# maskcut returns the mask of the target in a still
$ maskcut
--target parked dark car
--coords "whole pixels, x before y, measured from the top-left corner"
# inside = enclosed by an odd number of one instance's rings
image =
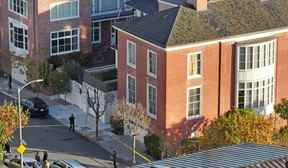
[[[22,104],[23,109],[28,111],[31,118],[45,118],[47,117],[49,113],[49,109],[47,104],[41,99],[38,97],[32,97],[34,98],[30,98],[23,100],[21,104]]]

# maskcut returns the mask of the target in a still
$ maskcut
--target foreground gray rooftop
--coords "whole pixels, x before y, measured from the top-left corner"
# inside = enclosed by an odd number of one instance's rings
[[[144,164],[136,166],[136,168],[172,168],[286,168],[285,165],[286,161],[288,161],[288,148],[272,145],[267,145],[245,144],[238,145],[230,146],[209,150],[195,153],[179,157],[162,160],[158,161],[148,164]]]

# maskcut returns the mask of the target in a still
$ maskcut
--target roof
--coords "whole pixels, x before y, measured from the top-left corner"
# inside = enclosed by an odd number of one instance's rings
[[[147,16],[126,22],[114,25],[124,31],[164,48],[169,47],[211,40],[225,37],[262,31],[276,28],[280,28],[288,26],[288,17],[287,13],[288,7],[288,0],[228,0],[221,0],[209,3],[207,11],[196,11],[192,8],[188,8],[183,6],[177,7],[163,11],[151,16]]]
[[[283,167],[288,159],[288,148],[272,145],[267,145],[245,144],[241,144],[239,145],[230,146],[209,150],[195,153],[179,157],[162,160],[158,161],[148,164],[137,165],[136,168],[148,168],[160,166],[170,168],[182,168],[186,167],[193,168],[261,168],[287,168]],[[261,165],[265,165],[267,167],[261,167]]]

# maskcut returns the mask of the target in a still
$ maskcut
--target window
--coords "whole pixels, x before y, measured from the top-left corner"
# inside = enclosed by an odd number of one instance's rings
[[[117,48],[117,41],[118,39],[117,34],[117,30],[112,27],[111,30],[111,46],[115,48]]]
[[[148,75],[149,75],[153,77],[156,77],[157,71],[157,56],[156,52],[149,50],[148,51],[147,65]]]
[[[136,78],[130,75],[128,75],[127,78],[127,102],[133,104],[137,103],[136,102]]]
[[[156,118],[156,100],[157,96],[156,87],[150,84],[147,84],[147,101],[146,99],[147,103],[147,111],[148,115],[149,115],[154,118]]]
[[[92,42],[95,43],[100,43],[101,41],[101,22],[99,22],[93,21],[92,24]]]
[[[66,0],[66,1],[55,3],[50,6],[50,21],[55,21],[59,20],[70,19],[79,17],[79,1],[77,0]]]
[[[97,14],[101,14],[114,13],[119,11],[120,10],[129,10],[129,8],[127,8],[125,4],[126,0],[92,0],[92,14],[97,15]]]
[[[10,18],[9,19],[9,45],[11,49],[14,49],[11,51],[18,50],[18,51],[21,50],[27,52],[28,52],[28,29],[26,25],[24,25],[21,23]]]
[[[79,28],[73,28],[75,29],[59,31],[50,33],[51,51],[51,55],[55,55],[64,54],[75,52],[80,50],[79,43],[79,36],[80,32]]]
[[[238,108],[262,108],[267,105],[273,103],[274,97],[274,89],[273,91],[274,83],[274,79],[273,78],[269,79],[251,82],[239,82],[238,85]]]
[[[188,57],[188,78],[189,78],[201,75],[201,55],[203,54],[199,53],[192,53],[194,54],[189,54]]]
[[[239,62],[238,67],[239,65],[239,70],[246,70],[260,68],[268,66],[274,64],[275,54],[276,54],[275,49],[276,44],[275,40],[267,42],[253,45],[245,46],[243,46],[239,47]]]
[[[9,0],[9,10],[23,16],[26,16],[27,18],[28,14],[28,1],[26,0]]]
[[[200,116],[201,112],[200,113],[201,109],[201,88],[199,87],[195,87],[197,88],[192,88],[188,89],[188,118],[192,118]]]
[[[126,56],[127,61],[127,65],[129,65],[131,67],[136,68],[136,44],[130,41],[127,41],[127,58]]]

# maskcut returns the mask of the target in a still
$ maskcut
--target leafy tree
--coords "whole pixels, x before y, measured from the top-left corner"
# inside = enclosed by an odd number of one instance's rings
[[[275,144],[286,146],[288,147],[288,128],[287,126],[282,128],[277,133],[273,135],[273,140]]]
[[[70,79],[67,73],[63,71],[59,71],[55,70],[49,74],[48,82],[49,80],[49,85],[55,93],[60,94],[64,94],[66,95],[71,90],[71,86]]]
[[[129,135],[132,136],[133,140],[133,163],[135,163],[135,154],[136,154],[135,150],[136,146],[135,145],[136,139],[135,139],[137,135],[139,135],[142,130],[149,130],[150,123],[151,121],[149,117],[147,115],[144,108],[143,107],[140,103],[134,104],[136,105],[128,104],[127,104],[125,100],[119,100],[116,105],[116,109],[113,113],[112,115],[116,120],[116,118],[121,121],[123,121],[124,128],[124,132]]]
[[[278,104],[274,106],[275,113],[276,113],[283,119],[287,121],[287,127],[288,125],[288,99],[286,98],[284,99],[282,99],[281,103]]]
[[[250,109],[235,109],[228,112],[222,116],[217,119],[209,125],[207,129],[205,129],[203,133],[203,137],[201,137],[201,148],[206,147],[217,147],[225,145],[244,143],[250,143],[271,144],[272,142],[273,126],[273,122],[272,118],[268,118],[264,116],[258,114],[254,111]]]
[[[10,140],[16,128],[18,128],[19,124],[19,119],[18,110],[17,106],[16,106],[11,103],[4,103],[4,105],[1,105],[0,108],[0,133],[1,131],[0,138],[0,146],[2,146]],[[22,125],[25,126],[28,124],[28,114],[26,111],[22,111],[21,115],[22,119]]]

